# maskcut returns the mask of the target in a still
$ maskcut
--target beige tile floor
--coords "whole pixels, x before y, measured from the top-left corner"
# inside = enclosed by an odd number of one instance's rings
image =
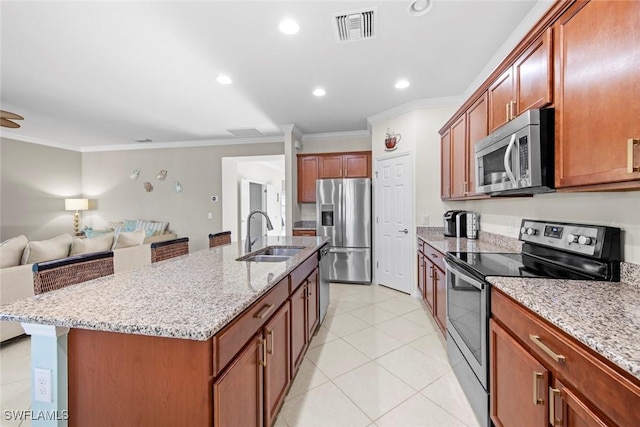
[[[412,427],[478,426],[476,419],[447,361],[444,341],[437,327],[418,299],[380,286],[347,285],[332,283],[331,288],[331,303],[325,321],[313,339],[276,422],[277,427],[302,427],[313,426],[332,427],[383,426]],[[28,410],[30,406],[30,340],[26,338],[0,348],[0,426],[27,427],[32,424],[27,420],[19,421],[6,420],[5,410]]]

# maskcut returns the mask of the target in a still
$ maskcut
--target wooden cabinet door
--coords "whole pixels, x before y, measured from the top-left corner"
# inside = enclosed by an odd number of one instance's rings
[[[512,68],[508,68],[488,89],[489,126],[489,132],[493,131],[504,124],[511,119],[511,104],[514,91],[513,88],[513,75]]]
[[[567,386],[557,379],[555,379],[554,384],[549,393],[550,405],[550,411],[549,416],[553,418],[550,423],[552,426],[573,427],[606,427],[612,424],[601,417],[597,414]]]
[[[433,271],[433,276],[435,292],[435,314],[436,312],[435,320],[444,335],[446,331],[446,274],[435,265]]]
[[[318,156],[298,156],[298,202],[315,203],[316,199],[316,181],[318,177]]]
[[[487,94],[485,93],[466,111],[468,135],[467,134],[468,144],[466,148],[467,168],[467,195],[476,194],[476,179],[475,175],[476,171],[475,158],[475,144],[488,135],[487,100]]]
[[[451,130],[449,129],[441,138],[441,199],[449,199],[451,195],[451,175],[450,171],[451,155]]]
[[[220,375],[213,385],[213,414],[215,427],[236,426],[250,426],[263,427],[263,366],[264,341],[261,333],[252,338],[246,346],[234,360],[224,373]]]
[[[426,278],[425,273],[426,269],[424,259],[424,255],[418,251],[417,260],[417,284],[420,295],[424,299],[426,298],[425,289],[425,280]]]
[[[548,370],[541,364],[505,330],[495,320],[490,320],[490,417],[496,427],[508,427],[512,426],[527,427],[546,427],[548,423],[548,406],[547,395],[549,376]]]
[[[366,153],[355,153],[353,154],[346,154],[343,156],[344,172],[343,176],[347,178],[371,178],[371,161],[370,154]]]
[[[308,325],[307,335],[308,341],[310,341],[318,325],[319,319],[319,280],[318,269],[316,268],[312,274],[308,277],[307,282],[307,327]]]
[[[291,377],[293,378],[294,374],[302,361],[307,340],[306,309],[306,286],[304,283],[290,296],[291,312],[291,356],[292,366]]]
[[[513,115],[516,116],[532,108],[540,108],[552,103],[553,97],[553,71],[552,30],[550,27],[546,32],[539,37],[516,61],[513,66],[515,85],[515,106],[516,110]]]
[[[425,299],[428,308],[433,316],[435,317],[435,282],[434,275],[435,265],[425,256],[423,261],[425,266]]]
[[[318,178],[339,178],[343,177],[343,155],[319,155],[318,157],[319,161]]]
[[[288,300],[264,327],[264,335],[266,342],[266,365],[264,371],[264,393],[265,425],[270,426],[274,421],[276,415],[283,401],[290,382],[291,375],[290,332],[290,306]]]
[[[635,166],[640,166],[640,147],[636,146],[628,154],[628,139],[640,137],[640,38],[637,31],[640,12],[640,1],[592,1],[578,3],[566,12],[556,24],[555,51],[558,71],[556,75],[556,187],[563,187],[640,180],[640,172],[627,171],[628,160],[632,160]],[[628,183],[627,188],[640,187],[640,183]]]
[[[466,179],[466,149],[467,145],[466,130],[466,115],[462,115],[451,127],[451,169],[450,173],[451,179],[451,198],[460,198],[465,196],[466,188],[467,184]]]

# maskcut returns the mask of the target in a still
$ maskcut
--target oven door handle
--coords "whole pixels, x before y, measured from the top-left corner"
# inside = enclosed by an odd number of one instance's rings
[[[508,177],[512,183],[514,189],[518,189],[518,183],[513,173],[511,166],[511,152],[516,142],[516,134],[514,133],[511,137],[509,144],[505,153],[504,162],[504,167]]]
[[[448,262],[444,259],[442,260],[445,264],[446,269],[453,274],[458,276],[462,278],[468,283],[472,285],[472,286],[481,290],[484,290],[485,286],[485,284],[465,274],[458,270],[456,270],[450,266]]]

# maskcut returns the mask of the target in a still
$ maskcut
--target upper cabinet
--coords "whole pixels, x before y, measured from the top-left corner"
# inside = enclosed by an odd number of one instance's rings
[[[557,36],[555,41],[556,61],[556,187],[560,188],[592,185],[588,189],[623,189],[640,188],[640,34],[638,30],[638,19],[640,15],[640,2],[636,1],[578,2],[562,16],[554,26]]]
[[[552,29],[548,28],[543,34],[516,59],[514,63],[495,80],[488,88],[489,116],[489,131],[492,131],[526,111],[532,108],[540,108],[552,103],[553,98],[553,56]]]
[[[371,178],[371,151],[364,152],[354,152],[298,155],[298,202],[307,203],[315,203],[316,199],[316,179],[344,178]]]
[[[449,128],[441,135],[441,199],[449,199],[451,195],[451,147],[451,133]]]

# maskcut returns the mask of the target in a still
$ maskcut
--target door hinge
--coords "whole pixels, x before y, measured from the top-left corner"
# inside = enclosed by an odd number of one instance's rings
[[[377,216],[376,219],[376,223],[379,223],[379,220]]]
[[[375,171],[375,177],[377,180],[378,176],[378,171]]]
[[[379,261],[376,261],[376,268],[379,268]]]

